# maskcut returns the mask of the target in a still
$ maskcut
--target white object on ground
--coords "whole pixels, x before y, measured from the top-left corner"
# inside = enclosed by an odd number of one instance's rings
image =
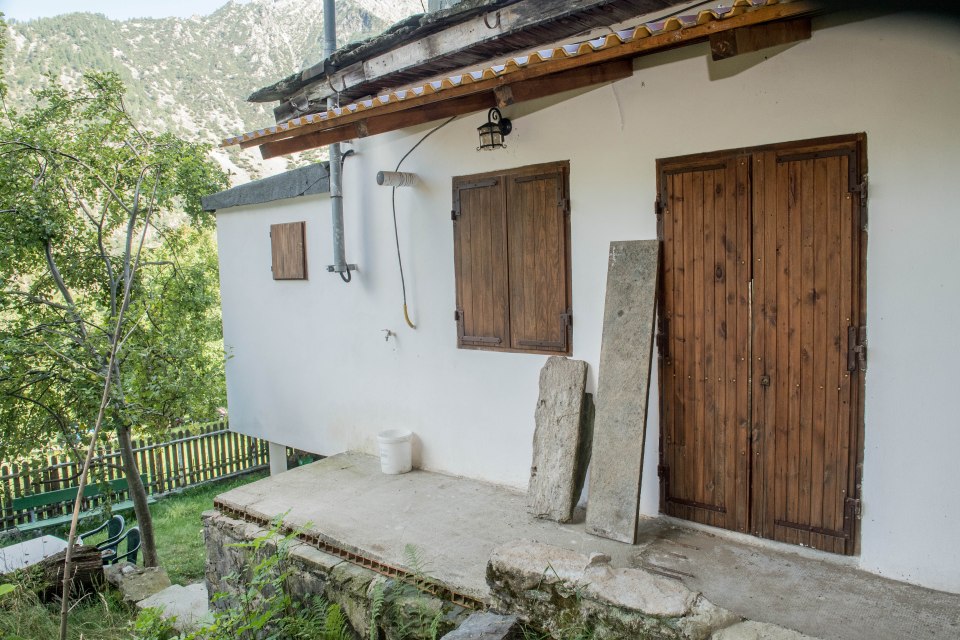
[[[57,553],[67,548],[67,541],[52,535],[44,535],[44,536],[16,544],[0,549],[0,574],[9,573],[16,570],[32,566]]]
[[[408,472],[412,469],[412,432],[404,429],[393,429],[378,433],[378,438],[380,453],[381,471],[386,474],[400,474]]]

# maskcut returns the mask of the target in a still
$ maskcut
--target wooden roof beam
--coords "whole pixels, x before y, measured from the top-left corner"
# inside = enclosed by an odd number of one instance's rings
[[[296,117],[300,112],[294,105],[306,106],[321,105],[326,98],[366,83],[387,84],[392,74],[409,71],[423,66],[425,61],[438,60],[466,51],[481,44],[495,41],[543,24],[563,21],[574,15],[609,4],[612,0],[531,0],[493,9],[491,14],[485,13],[363,61],[355,63],[326,76],[323,62],[303,71],[301,75],[302,81],[311,83],[280,103],[274,110],[277,123]],[[647,0],[641,3],[643,11],[656,11],[674,5],[676,0]],[[575,21],[569,19],[569,33],[557,37],[568,37],[579,30]]]
[[[807,17],[802,17],[794,20],[749,26],[710,35],[710,41],[712,57],[715,61],[761,50],[769,47],[791,43],[812,38],[811,18]]]
[[[570,57],[564,57],[534,65],[491,79],[462,85],[413,98],[398,100],[369,110],[361,110],[242,142],[240,146],[245,148],[259,145],[265,158],[304,150],[370,134],[369,122],[388,114],[418,108],[437,102],[451,100],[475,93],[490,91],[509,84],[512,92],[524,81],[572,70],[592,67],[613,61],[627,61],[631,67],[633,58],[709,39],[713,35],[747,27],[808,16],[822,10],[821,4],[813,1],[801,0],[795,2],[773,5],[728,18],[633,40],[619,46],[602,49]],[[308,137],[303,144],[274,145],[282,140]],[[310,135],[330,131],[330,136]],[[352,125],[361,120],[366,122],[363,126]]]
[[[590,67],[581,67],[559,73],[486,88],[477,92],[447,99],[441,99],[447,91],[416,99],[437,98],[429,102],[425,101],[419,106],[384,114],[372,111],[369,117],[345,125],[260,144],[261,153],[264,159],[302,151],[352,139],[396,130],[449,117],[478,111],[502,104],[507,95],[511,104],[626,78],[633,74],[633,66],[631,60],[617,60]]]

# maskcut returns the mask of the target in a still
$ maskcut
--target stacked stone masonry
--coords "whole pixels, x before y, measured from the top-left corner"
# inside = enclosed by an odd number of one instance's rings
[[[341,607],[352,629],[361,637],[370,637],[371,623],[377,624],[384,640],[433,640],[437,638],[501,640],[517,636],[517,622],[545,631],[556,638],[587,637],[597,640],[631,639],[642,640],[817,640],[776,626],[744,621],[740,616],[716,606],[675,580],[640,569],[611,567],[609,557],[601,554],[587,555],[536,542],[517,541],[495,549],[486,569],[492,608],[499,616],[478,616],[457,605],[418,590],[413,582],[390,578],[327,553],[305,543],[293,541],[288,550],[290,577],[287,584],[292,596],[302,600],[318,595]],[[241,573],[251,564],[250,549],[235,545],[262,537],[268,529],[209,510],[203,516],[207,558],[206,579],[209,594],[227,594],[210,605],[217,609],[231,606],[231,597],[243,583],[228,578]],[[378,593],[384,594],[382,612],[374,621],[373,603]],[[273,553],[276,547],[268,542],[262,552]],[[454,633],[469,618],[470,622]]]

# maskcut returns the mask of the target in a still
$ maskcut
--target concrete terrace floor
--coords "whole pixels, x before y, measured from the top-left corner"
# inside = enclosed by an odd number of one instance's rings
[[[561,525],[532,518],[526,512],[524,494],[491,484],[422,471],[395,476],[381,474],[377,457],[348,452],[231,490],[217,498],[224,506],[260,518],[271,519],[283,513],[286,525],[302,527],[339,547],[388,564],[404,566],[405,547],[413,544],[424,561],[424,572],[455,590],[485,600],[489,597],[484,575],[488,558],[496,546],[518,540],[535,540],[584,553],[601,552],[611,556],[613,566],[643,567],[679,580],[716,604],[749,619],[772,623],[826,640],[935,639],[960,638],[960,596],[909,585],[862,572],[824,554],[759,542],[743,541],[662,518],[642,520],[638,545],[627,545],[587,535],[582,524]]]

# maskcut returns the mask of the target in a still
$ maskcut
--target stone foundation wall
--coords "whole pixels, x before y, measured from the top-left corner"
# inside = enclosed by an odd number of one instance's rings
[[[456,628],[470,613],[461,607],[420,591],[411,583],[386,577],[300,542],[292,541],[288,549],[287,566],[291,573],[286,582],[287,591],[294,599],[304,602],[317,595],[322,595],[331,603],[340,606],[354,632],[363,639],[369,637],[373,617],[372,604],[378,592],[383,594],[383,607],[376,623],[384,640],[433,640]],[[203,514],[204,533],[207,559],[206,582],[213,610],[230,608],[245,581],[230,579],[231,575],[249,575],[249,567],[257,562],[251,549],[233,545],[257,539],[270,533],[266,528],[226,516],[217,511],[209,511]],[[260,553],[271,554],[276,552],[276,542],[265,542]]]
[[[690,590],[680,582],[642,569],[611,567],[609,557],[599,554],[589,556],[558,547],[531,541],[517,541],[495,549],[487,567],[487,579],[496,609],[525,621],[557,638],[588,638],[595,640],[817,640],[771,625],[744,621],[741,617],[710,602],[699,593]]]
[[[517,619],[558,639],[583,638],[595,640],[817,640],[789,630],[762,623],[744,621],[740,616],[716,606],[678,581],[640,569],[611,567],[609,558],[598,553],[589,556],[542,543],[519,540],[495,549],[486,569],[494,609],[509,618],[479,615],[450,637],[465,640],[515,638]],[[389,578],[303,543],[291,541],[285,563],[289,573],[285,589],[295,599],[305,603],[317,594],[340,606],[351,628],[361,638],[370,638],[371,624],[376,624],[383,640],[438,640],[461,625],[470,613],[466,609],[418,589],[413,582]],[[262,527],[209,510],[203,517],[207,557],[206,580],[213,610],[234,606],[240,589],[245,589],[249,568],[261,560],[250,547],[236,545],[264,538],[257,553],[265,556],[276,552],[276,537]],[[373,603],[383,594],[381,612],[374,622]]]

